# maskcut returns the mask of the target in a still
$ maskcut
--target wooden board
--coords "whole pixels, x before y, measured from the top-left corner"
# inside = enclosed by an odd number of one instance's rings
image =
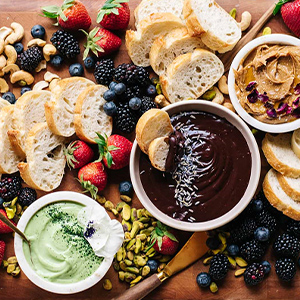
[[[144,299],[151,300],[161,300],[216,299],[254,299],[258,300],[269,299],[294,299],[299,298],[300,289],[299,274],[291,284],[284,284],[279,281],[274,270],[274,256],[268,253],[267,257],[272,263],[272,271],[268,278],[259,286],[252,288],[246,287],[242,278],[234,278],[234,272],[230,272],[226,279],[219,286],[219,291],[216,295],[198,288],[195,280],[198,273],[207,269],[200,261],[196,263],[191,267],[165,282],[160,288],[149,295]],[[14,278],[6,274],[5,270],[0,269],[0,300],[40,299],[93,299],[106,300],[122,293],[129,286],[118,281],[116,272],[111,268],[105,278],[110,278],[113,284],[113,290],[108,292],[103,289],[101,282],[89,290],[78,294],[67,296],[62,296],[49,293],[42,290],[32,284],[22,272],[18,278]],[[46,28],[48,42],[56,28],[51,25],[51,20],[43,18],[39,14],[41,5],[60,4],[63,0],[0,0],[0,26],[9,26],[12,21],[20,22],[25,28],[26,35],[23,41],[24,46],[31,39],[30,30],[33,25],[40,24]],[[229,12],[233,7],[237,7],[237,20],[245,9],[251,12],[253,19],[253,25],[259,18],[274,2],[273,0],[248,1],[244,0],[218,0],[219,4]],[[127,167],[121,171],[109,171],[109,184],[104,193],[107,198],[116,204],[119,200],[118,183],[123,180],[129,180],[129,171]],[[74,178],[77,172],[67,171],[62,184],[58,190],[64,190],[81,191],[79,184]],[[101,0],[82,0],[90,13],[94,27],[98,8],[105,1]],[[290,33],[278,15],[272,19],[269,23],[273,33]],[[130,61],[125,48],[124,43],[115,58],[115,65]],[[10,234],[1,236],[7,244],[6,258],[14,255],[13,244],[13,239]],[[48,70],[58,73],[62,77],[69,77],[67,65],[61,70],[56,70],[49,66]],[[140,0],[130,0],[130,5],[132,12]],[[138,199],[134,198],[132,206],[141,207]],[[36,81],[43,80],[43,71],[36,76]],[[85,70],[85,76],[93,80],[93,75]],[[12,91],[19,97],[19,89],[10,87]],[[190,234],[181,232],[183,242]],[[133,12],[129,28],[133,28]],[[124,38],[124,33],[120,33],[120,37]]]

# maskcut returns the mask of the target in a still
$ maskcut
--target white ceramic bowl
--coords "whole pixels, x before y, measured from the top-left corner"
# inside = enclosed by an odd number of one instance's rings
[[[50,282],[44,279],[37,274],[28,263],[23,251],[23,239],[16,233],[14,243],[15,253],[19,264],[22,270],[29,280],[39,287],[47,291],[59,294],[71,294],[83,291],[95,285],[105,276],[112,263],[113,257],[104,259],[94,274],[83,280],[72,284],[63,284]],[[40,198],[27,208],[18,223],[18,228],[22,231],[24,231],[30,219],[35,213],[48,204],[63,201],[69,201],[81,204],[85,206],[91,205],[95,205],[95,201],[85,195],[78,193],[65,191],[67,192],[55,192],[47,195]]]
[[[257,188],[260,176],[261,166],[260,156],[258,146],[252,133],[246,124],[234,113],[228,109],[218,104],[202,100],[188,100],[169,105],[163,109],[171,115],[179,113],[183,111],[202,111],[214,114],[224,118],[236,127],[243,135],[246,140],[251,152],[252,160],[250,181],[244,195],[235,207],[221,217],[205,222],[196,222],[192,223],[180,221],[172,218],[161,211],[152,203],[145,192],[141,182],[140,175],[139,162],[141,151],[136,141],[134,141],[130,161],[130,175],[133,186],[138,198],[146,209],[155,217],[162,222],[176,229],[187,231],[204,231],[213,229],[221,226],[229,222],[239,215],[246,207],[251,200]]]
[[[235,86],[235,78],[233,70],[237,70],[243,58],[244,58],[253,50],[257,47],[264,44],[278,44],[287,45],[300,46],[300,39],[288,35],[282,34],[272,34],[259,37],[253,40],[244,46],[238,53],[234,59],[230,68],[228,79],[229,96],[234,107],[237,112],[244,120],[246,122],[253,127],[265,132],[276,133],[282,133],[292,131],[300,127],[300,119],[291,122],[280,124],[268,124],[260,121],[256,119],[246,112],[240,103],[236,95]]]

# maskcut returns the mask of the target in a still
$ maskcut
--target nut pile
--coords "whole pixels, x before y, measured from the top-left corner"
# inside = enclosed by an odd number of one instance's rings
[[[20,268],[18,264],[17,258],[15,256],[11,256],[13,257],[9,257],[7,260],[3,260],[2,262],[2,266],[6,269],[7,273],[13,276],[14,277],[18,276],[20,273]]]

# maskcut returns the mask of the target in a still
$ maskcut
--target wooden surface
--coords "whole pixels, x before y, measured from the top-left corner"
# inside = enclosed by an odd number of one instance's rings
[[[279,281],[274,270],[274,258],[272,254],[266,256],[272,263],[272,271],[268,278],[260,285],[253,288],[246,288],[242,278],[234,278],[234,272],[230,271],[226,279],[219,286],[218,294],[212,294],[208,291],[198,288],[195,279],[198,273],[207,269],[199,260],[196,264],[165,282],[155,291],[144,299],[151,300],[161,300],[224,299],[254,299],[258,300],[269,299],[298,299],[300,291],[299,273],[291,284],[284,284]],[[32,284],[23,273],[16,279],[6,274],[5,270],[0,269],[0,300],[43,299],[91,299],[108,300],[122,293],[129,285],[119,282],[115,271],[111,268],[105,278],[110,278],[113,284],[113,290],[109,292],[104,290],[101,282],[92,288],[84,292],[68,296],[55,295],[42,290]],[[0,0],[0,26],[9,26],[12,21],[20,22],[25,28],[26,35],[23,43],[31,39],[30,30],[33,25],[40,24],[46,28],[48,41],[56,27],[51,25],[52,21],[44,18],[39,15],[41,5],[60,4],[63,0]],[[219,4],[229,11],[236,6],[238,21],[242,12],[246,10],[250,11],[253,17],[253,25],[259,18],[274,2],[273,0],[218,0]],[[119,202],[119,197],[117,189],[119,181],[129,180],[129,172],[127,168],[121,171],[109,171],[109,184],[104,193],[107,198],[115,203]],[[65,190],[80,191],[79,183],[74,179],[76,172],[67,171],[62,184],[59,190]],[[273,33],[289,33],[279,16],[272,18],[267,25],[271,27]],[[96,12],[104,0],[82,0],[90,13],[95,27]],[[5,258],[14,255],[13,244],[13,239],[10,234],[0,236],[8,243]],[[123,44],[121,49],[115,58],[115,65],[130,61]],[[58,73],[63,77],[69,76],[66,65],[62,70],[54,70],[49,65],[48,70]],[[130,0],[130,6],[132,11],[140,0]],[[37,81],[42,80],[43,71],[35,77]],[[133,206],[141,207],[136,197],[133,202]],[[92,73],[84,72],[86,77],[93,79]],[[19,97],[19,90],[10,88]],[[182,233],[184,241],[189,233]],[[133,12],[130,26],[133,27]],[[119,34],[123,39],[124,33]]]

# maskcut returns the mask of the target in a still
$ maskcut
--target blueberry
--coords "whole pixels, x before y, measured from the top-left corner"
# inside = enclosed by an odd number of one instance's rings
[[[264,269],[265,274],[266,274],[270,273],[271,269],[271,265],[268,261],[264,261],[260,264],[262,264]]]
[[[255,212],[259,212],[263,210],[263,204],[262,200],[258,199],[255,199],[252,204],[253,211]]]
[[[147,263],[147,264],[150,268],[150,272],[153,273],[157,272],[158,266],[158,262],[156,260],[150,259],[149,259]]]
[[[95,67],[95,63],[96,63],[94,58],[89,56],[84,60],[84,64],[86,68],[90,69]]]
[[[58,67],[62,65],[63,63],[63,57],[60,55],[55,55],[51,58],[50,62],[54,67]]]
[[[31,30],[31,34],[33,38],[38,38],[43,39],[45,35],[45,28],[43,26],[39,25],[34,25],[36,26],[33,26]]]
[[[17,54],[21,54],[23,52],[24,48],[23,44],[19,42],[17,43],[14,44],[15,51],[16,49]]]
[[[114,90],[114,88],[117,84],[117,82],[113,81],[109,84],[109,89],[112,90]]]
[[[232,245],[227,246],[227,250],[229,255],[232,256],[237,256],[239,253],[239,247],[236,245],[232,244]]]
[[[156,95],[156,87],[153,85],[149,85],[147,89],[147,93],[149,96],[153,96]]]
[[[12,104],[14,104],[16,102],[16,98],[14,94],[10,92],[6,92],[8,93],[4,93],[2,96],[2,98]]]
[[[73,76],[82,76],[84,71],[84,69],[82,65],[78,63],[73,63],[75,64],[70,65],[69,70],[70,75]]]
[[[207,247],[211,249],[211,250],[215,250],[218,249],[219,245],[220,245],[220,241],[219,239],[214,237],[211,237],[207,239],[206,242]]]
[[[126,89],[126,87],[124,83],[118,83],[114,86],[114,90],[117,95],[120,95],[124,93]]]
[[[104,111],[108,116],[112,116],[116,114],[117,110],[117,108],[114,102],[110,101],[111,102],[106,102],[103,107]]]
[[[32,90],[31,89],[29,86],[25,86],[21,88],[21,95],[22,95],[27,92]]]
[[[204,288],[208,287],[209,285],[210,287],[211,281],[212,281],[210,276],[209,274],[205,272],[202,272],[198,274],[196,278],[196,281],[199,286],[199,287]]]
[[[0,198],[0,208],[4,207],[3,206],[4,201],[5,202],[3,198],[1,196]]]
[[[105,101],[112,101],[114,100],[116,96],[114,91],[110,90],[108,90],[104,92],[103,97]]]
[[[255,239],[261,242],[265,242],[269,240],[270,238],[270,233],[269,229],[268,229],[264,227],[260,227],[255,230],[254,235]]]
[[[119,191],[121,195],[126,195],[130,197],[132,196],[133,191],[133,187],[130,181],[124,181],[119,184]]]
[[[142,100],[140,98],[136,97],[132,98],[131,98],[129,102],[129,108],[136,111],[137,110],[139,110],[142,104]]]

